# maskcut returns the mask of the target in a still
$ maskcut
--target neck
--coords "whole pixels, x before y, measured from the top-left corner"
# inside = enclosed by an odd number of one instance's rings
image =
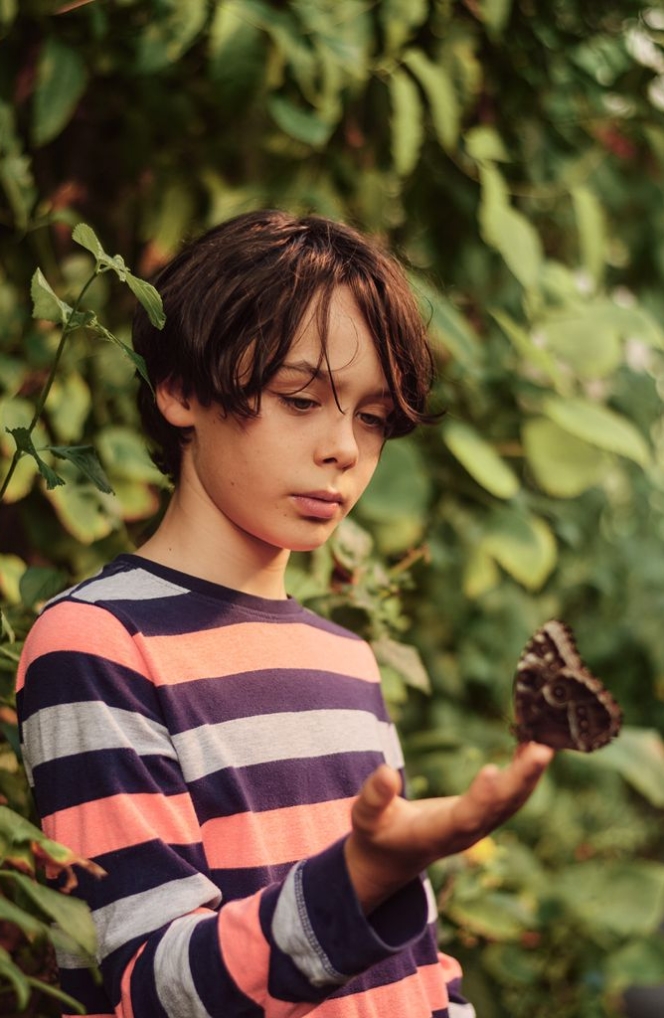
[[[290,554],[288,550],[273,547],[258,541],[241,531],[225,518],[220,518],[218,513],[206,517],[200,506],[192,507],[180,489],[175,490],[163,519],[154,535],[137,550],[136,554],[152,561],[202,579],[245,593],[269,599],[285,599],[285,570]]]

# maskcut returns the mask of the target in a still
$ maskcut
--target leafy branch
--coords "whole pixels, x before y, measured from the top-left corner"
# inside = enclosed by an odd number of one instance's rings
[[[68,460],[102,492],[112,493],[111,486],[93,447],[88,445],[68,446],[48,445],[38,451],[31,437],[42,415],[60,364],[67,341],[74,332],[83,328],[119,347],[121,351],[133,364],[139,374],[150,384],[143,358],[99,322],[94,312],[82,309],[83,298],[99,275],[111,271],[128,286],[145,309],[153,325],[159,329],[163,327],[165,320],[161,299],[157,291],[152,285],[133,274],[120,255],[111,256],[106,253],[92,228],[82,222],[73,229],[72,239],[95,257],[95,267],[71,306],[58,297],[39,268],[34,273],[31,285],[34,318],[54,322],[63,328],[49,373],[37,401],[33,416],[28,426],[4,429],[13,437],[15,448],[8,470],[0,487],[0,502],[4,496],[21,458],[27,454],[34,459],[48,490],[66,483],[39,453],[47,452],[57,459]]]
[[[44,452],[57,459],[69,461],[101,492],[112,493],[111,486],[95,450],[91,445],[62,446],[49,444],[38,450],[33,440],[33,434],[41,418],[59,369],[67,342],[74,332],[83,329],[119,347],[141,376],[149,383],[143,358],[99,322],[94,312],[83,307],[84,298],[97,277],[110,271],[129,287],[145,309],[155,327],[162,328],[165,320],[161,299],[155,288],[132,273],[119,255],[111,256],[105,252],[93,230],[85,224],[78,224],[73,231],[73,240],[94,255],[94,268],[71,305],[58,297],[39,268],[33,274],[31,285],[34,318],[61,325],[61,334],[47,378],[39,394],[29,425],[5,429],[14,439],[15,449],[0,489],[0,503],[4,497],[21,458],[28,454],[35,462],[49,490],[66,483],[43,457]],[[90,965],[94,965],[95,931],[87,906],[81,901],[45,886],[36,879],[38,867],[42,866],[51,878],[61,873],[66,878],[62,891],[69,892],[77,884],[73,866],[78,866],[99,877],[104,875],[100,867],[45,837],[37,827],[4,805],[0,805],[0,921],[18,929],[29,942],[44,941],[80,954]],[[23,971],[6,948],[0,945],[0,982],[11,987],[19,1012],[27,1009],[33,991],[37,990],[58,1000],[70,1011],[82,1014],[82,1007],[59,988]],[[44,571],[35,566],[31,579],[22,578],[21,595],[27,608],[44,592]],[[5,614],[0,610],[0,643],[14,644],[15,634]],[[3,645],[3,656],[13,657]]]

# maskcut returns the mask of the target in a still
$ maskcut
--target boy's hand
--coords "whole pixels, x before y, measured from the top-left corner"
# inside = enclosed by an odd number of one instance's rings
[[[509,765],[503,769],[488,764],[479,772],[466,792],[461,795],[435,799],[407,801],[400,796],[401,780],[398,772],[383,764],[366,780],[352,809],[352,830],[345,847],[348,870],[357,895],[365,913],[370,912],[434,861],[466,849],[501,825],[525,803],[555,753],[551,748],[531,742],[518,746]]]

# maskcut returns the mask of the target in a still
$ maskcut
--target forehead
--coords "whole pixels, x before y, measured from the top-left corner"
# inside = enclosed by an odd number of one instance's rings
[[[283,366],[290,367],[303,361],[321,367],[335,375],[344,373],[360,366],[365,370],[371,366],[384,379],[374,339],[363,314],[349,288],[345,286],[339,286],[332,292],[329,302],[327,320],[321,320],[321,305],[319,296],[312,301],[302,319],[301,326],[293,340]]]

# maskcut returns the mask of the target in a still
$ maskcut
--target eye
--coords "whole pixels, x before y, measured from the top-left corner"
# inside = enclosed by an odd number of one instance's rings
[[[308,411],[318,405],[316,401],[310,398],[302,396],[290,396],[279,394],[279,401],[288,408],[298,413],[303,413]]]
[[[361,421],[370,428],[382,431],[385,431],[387,426],[387,418],[379,415],[365,412],[362,412],[358,414]]]

